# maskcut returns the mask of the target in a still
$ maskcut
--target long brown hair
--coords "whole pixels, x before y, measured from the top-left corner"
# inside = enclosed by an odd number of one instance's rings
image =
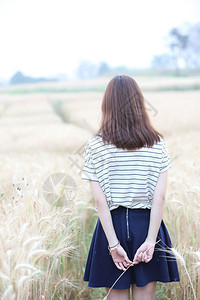
[[[108,84],[104,94],[101,108],[102,114],[100,127],[96,134],[97,135],[101,134],[103,142],[114,144],[117,148],[121,148],[129,150],[133,150],[138,149],[144,146],[151,147],[156,142],[160,141],[159,134],[163,139],[163,135],[156,131],[151,124],[145,108],[144,99],[143,95],[138,85],[134,79],[125,75],[118,75],[113,77]]]

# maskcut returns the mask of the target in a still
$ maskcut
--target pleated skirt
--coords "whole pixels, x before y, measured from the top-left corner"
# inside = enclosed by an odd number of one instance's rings
[[[127,270],[115,284],[114,289],[125,289],[130,288],[131,284],[135,284],[139,287],[144,286],[150,282],[155,281],[165,282],[180,281],[178,268],[176,258],[170,249],[172,245],[170,237],[164,221],[162,220],[157,237],[157,241],[160,240],[155,246],[153,257],[149,263],[142,262],[127,269]],[[98,218],[91,242],[85,267],[85,270],[83,280],[88,282],[88,287],[106,287],[110,288],[117,279],[123,272],[116,267],[108,250],[108,242],[100,221]],[[133,260],[135,254],[140,245],[145,241],[148,231],[150,216],[150,209],[132,209],[120,206],[118,208],[110,211],[115,231],[121,245],[126,252],[130,260]]]

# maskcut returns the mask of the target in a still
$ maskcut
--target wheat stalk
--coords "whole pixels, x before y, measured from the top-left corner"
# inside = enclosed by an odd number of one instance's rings
[[[104,300],[106,300],[110,293],[113,288],[118,281],[128,269],[132,266],[134,265],[129,265],[126,270],[121,273],[123,274],[120,274],[120,275],[113,284],[109,290],[107,294],[103,299]],[[146,250],[144,252],[148,251],[149,250],[153,247],[158,243],[162,240],[161,239],[159,240],[155,243],[155,244],[151,246]]]

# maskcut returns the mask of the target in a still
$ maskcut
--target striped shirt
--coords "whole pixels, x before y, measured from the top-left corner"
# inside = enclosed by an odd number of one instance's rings
[[[108,205],[110,210],[117,208],[120,205],[130,208],[151,208],[154,190],[158,179],[159,173],[165,171],[171,166],[171,162],[167,146],[164,139],[160,136],[160,141],[156,143],[151,147],[144,147],[134,150],[130,150],[119,148],[112,144],[104,144],[100,134],[89,139],[86,144],[84,154],[84,162],[82,168],[81,179],[88,180],[98,181],[106,197]]]

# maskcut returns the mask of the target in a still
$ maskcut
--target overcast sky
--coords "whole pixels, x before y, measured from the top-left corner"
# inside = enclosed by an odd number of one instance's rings
[[[36,76],[52,76],[61,73],[73,76],[74,72],[81,60],[90,60],[94,63],[101,61],[107,61],[111,66],[122,65],[139,68],[148,67],[154,54],[159,54],[165,51],[164,38],[172,27],[179,26],[184,22],[196,23],[200,21],[200,0],[194,0],[145,0],[70,0],[0,0],[0,78],[9,79],[18,69],[27,75]]]

